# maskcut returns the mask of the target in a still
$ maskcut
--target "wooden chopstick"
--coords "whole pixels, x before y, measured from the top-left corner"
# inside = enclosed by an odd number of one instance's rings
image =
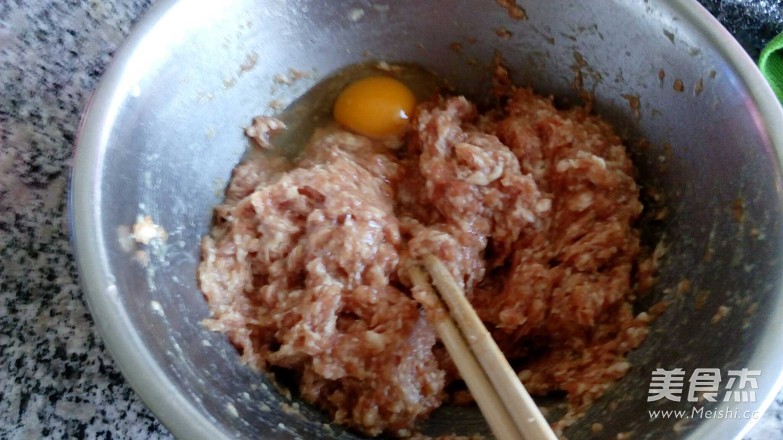
[[[523,439],[539,439],[558,440],[556,436],[535,403],[522,384],[516,374],[467,299],[462,288],[454,279],[444,264],[436,256],[428,255],[424,257],[423,262],[442,298],[448,306],[451,315],[457,323],[475,358],[481,366],[485,375],[492,384],[493,390],[499,397]],[[459,359],[454,359],[455,363],[459,366]]]
[[[471,351],[437,295],[430,284],[427,276],[419,267],[413,267],[409,272],[412,281],[423,297],[414,295],[424,308],[428,311],[428,315],[433,317],[432,322],[441,340],[454,361],[461,376],[467,385],[496,438],[500,440],[516,440],[520,439],[518,430],[506,408],[493,388],[489,380]]]

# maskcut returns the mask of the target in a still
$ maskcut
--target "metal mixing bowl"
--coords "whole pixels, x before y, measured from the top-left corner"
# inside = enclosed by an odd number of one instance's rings
[[[212,208],[247,145],[242,130],[257,113],[270,113],[269,101],[288,103],[317,81],[342,66],[373,59],[416,62],[440,74],[462,92],[479,99],[488,87],[488,68],[497,50],[510,66],[514,81],[575,104],[581,93],[595,94],[595,111],[615,123],[631,145],[643,184],[662,195],[669,214],[651,225],[653,236],[663,237],[666,249],[657,286],[643,304],[669,300],[668,310],[654,324],[647,341],[631,355],[632,371],[567,432],[568,438],[614,438],[616,433],[633,431],[633,438],[723,439],[740,437],[754,421],[749,417],[680,420],[649,417],[648,409],[692,409],[693,402],[646,401],[653,368],[681,368],[690,374],[696,368],[761,370],[754,402],[731,405],[741,411],[764,411],[779,386],[783,367],[783,305],[781,301],[783,240],[780,155],[783,150],[783,112],[750,59],[719,23],[694,1],[520,1],[528,19],[516,19],[494,1],[342,1],[338,2],[229,0],[161,0],[137,27],[106,74],[91,103],[79,138],[72,184],[72,223],[82,280],[95,319],[110,350],[133,387],[169,429],[182,439],[356,437],[337,427],[328,427],[324,415],[304,404],[298,413],[280,409],[287,400],[264,376],[240,365],[235,351],[222,335],[206,331],[200,324],[208,309],[195,280],[200,238],[209,230]],[[477,410],[446,407],[424,426],[428,432],[487,431]],[[165,245],[148,247],[127,241],[127,229],[141,213],[169,231]],[[291,69],[309,74],[287,85]],[[596,435],[590,430],[595,422],[604,426]]]

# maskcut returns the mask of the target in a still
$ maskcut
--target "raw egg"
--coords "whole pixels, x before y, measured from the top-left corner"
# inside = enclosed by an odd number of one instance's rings
[[[359,80],[351,84],[340,93],[335,103],[333,114],[336,121],[350,130],[375,139],[382,139],[400,136],[404,133],[415,106],[416,102],[414,95],[406,85],[396,79],[384,76],[371,76]]]

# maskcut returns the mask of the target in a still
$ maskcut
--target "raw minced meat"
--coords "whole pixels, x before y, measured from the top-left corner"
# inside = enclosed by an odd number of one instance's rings
[[[436,254],[464,286],[469,299],[533,395],[565,390],[572,407],[578,410],[599,396],[630,367],[624,356],[643,341],[651,316],[631,312],[638,274],[650,275],[649,262],[642,261],[639,231],[633,227],[642,210],[632,164],[620,139],[605,122],[581,109],[560,111],[547,99],[519,87],[512,90],[502,111],[479,115],[475,106],[463,97],[440,97],[418,105],[404,148],[390,150],[382,143],[332,127],[318,130],[304,152],[294,161],[265,154],[236,167],[224,203],[217,207],[214,229],[203,241],[199,280],[212,312],[207,327],[225,333],[240,350],[243,362],[261,369],[286,368],[296,373],[302,398],[330,412],[337,421],[372,435],[383,433],[404,436],[414,432],[415,424],[444,402],[447,385],[459,377],[430,324],[411,296],[407,270],[426,254]]]

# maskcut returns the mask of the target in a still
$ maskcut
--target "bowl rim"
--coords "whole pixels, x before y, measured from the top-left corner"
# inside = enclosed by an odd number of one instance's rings
[[[162,368],[158,365],[140,337],[132,332],[134,328],[124,309],[118,307],[116,286],[102,275],[101,263],[106,261],[100,223],[93,207],[100,203],[100,188],[93,175],[103,157],[102,151],[108,140],[113,120],[121,98],[118,86],[148,33],[183,0],[161,0],[150,7],[132,27],[128,36],[121,44],[106,68],[95,91],[85,106],[76,136],[74,156],[70,179],[68,211],[72,242],[81,286],[85,293],[89,309],[107,349],[125,378],[147,407],[176,438],[195,439],[228,439],[227,435],[205,417],[193,403],[180,393]]]
[[[783,159],[783,106],[751,57],[727,29],[705,8],[695,0],[665,0],[661,2],[667,4],[687,22],[693,24],[704,37],[710,41],[717,52],[727,60],[758,109],[765,132],[774,148],[778,163],[777,188],[779,196],[783,190],[780,169]],[[755,402],[756,409],[760,415],[764,414],[783,387],[783,353],[780,349],[780,336],[776,341],[775,335],[783,334],[778,331],[767,331],[758,342],[753,354],[747,362],[748,365],[777,365],[777,375],[767,395],[760,401]],[[743,423],[740,430],[732,438],[737,440],[742,439],[751,431],[761,417],[744,420],[740,419],[718,419],[716,423],[703,423],[688,434],[687,439],[722,438],[739,423]],[[779,286],[777,293],[777,306],[772,310],[767,322],[768,327],[783,321],[783,286]]]
[[[102,274],[101,263],[106,261],[104,245],[97,213],[93,208],[100,203],[100,185],[94,178],[94,172],[101,163],[115,113],[106,109],[116,109],[122,96],[117,87],[122,81],[126,68],[133,60],[146,34],[158,25],[159,21],[180,3],[206,0],[161,0],[149,8],[135,25],[110,62],[95,91],[87,103],[77,132],[68,199],[68,213],[73,247],[81,286],[85,294],[93,319],[108,350],[128,382],[145,404],[175,437],[191,439],[228,439],[228,435],[211,422],[193,403],[180,393],[162,368],[154,362],[153,356],[133,330],[133,325],[116,300],[116,286]],[[725,58],[759,110],[764,128],[775,150],[779,165],[783,162],[783,126],[783,108],[754,62],[732,35],[697,0],[660,0],[661,5],[677,13],[713,44],[718,54]],[[780,341],[773,338],[772,332],[766,332],[748,363],[752,365],[783,365],[783,353],[779,349]],[[719,423],[703,424],[688,434],[688,438],[719,438],[726,434],[728,419],[720,419]],[[783,385],[783,367],[772,388],[756,406],[760,414],[766,411]],[[779,292],[778,306],[769,318],[769,322],[783,322],[783,292]],[[749,419],[734,438],[741,438],[750,431],[758,420]]]

